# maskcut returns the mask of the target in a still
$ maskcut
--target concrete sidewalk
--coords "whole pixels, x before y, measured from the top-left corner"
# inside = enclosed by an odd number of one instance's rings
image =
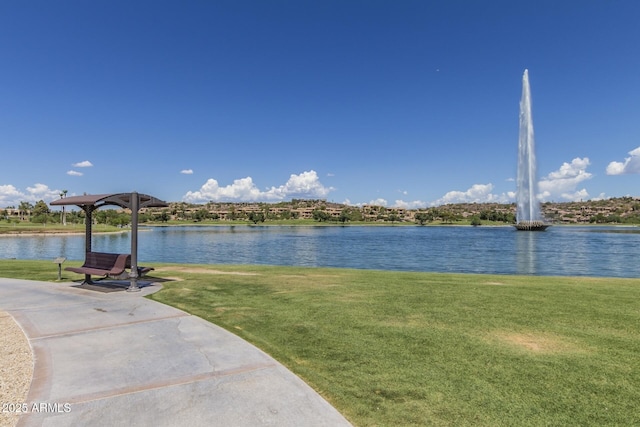
[[[10,313],[23,329],[33,350],[35,359],[34,376],[26,403],[30,412],[20,417],[19,426],[238,426],[346,426],[350,425],[336,410],[301,380],[273,359],[255,347],[221,328],[182,311],[141,297],[159,289],[161,285],[151,284],[138,293],[118,292],[104,293],[75,287],[75,283],[60,284],[0,278],[0,309]]]

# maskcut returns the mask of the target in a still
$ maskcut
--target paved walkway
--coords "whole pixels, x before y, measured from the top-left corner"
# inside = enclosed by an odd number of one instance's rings
[[[26,402],[32,410],[34,405],[43,411],[26,413],[20,419],[18,426],[116,426],[346,426],[351,425],[320,396],[296,376],[266,354],[234,335],[195,316],[142,297],[159,289],[161,285],[151,284],[138,293],[118,292],[105,293],[75,287],[73,282],[60,284],[0,278],[0,309],[9,312],[24,330],[35,355],[34,376]]]

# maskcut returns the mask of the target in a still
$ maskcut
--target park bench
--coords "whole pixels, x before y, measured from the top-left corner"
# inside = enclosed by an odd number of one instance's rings
[[[131,269],[131,258],[130,254],[120,254],[97,252],[87,252],[84,264],[80,267],[66,267],[65,270],[81,274],[100,276],[120,279],[128,277],[127,268]],[[138,267],[138,276],[142,276],[154,269],[150,267]]]

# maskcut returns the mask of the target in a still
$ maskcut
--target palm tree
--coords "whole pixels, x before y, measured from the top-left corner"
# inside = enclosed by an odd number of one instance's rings
[[[62,225],[65,226],[66,226],[66,214],[65,207],[63,204],[62,209]],[[65,189],[60,193],[60,197],[63,198],[65,198],[68,191]]]

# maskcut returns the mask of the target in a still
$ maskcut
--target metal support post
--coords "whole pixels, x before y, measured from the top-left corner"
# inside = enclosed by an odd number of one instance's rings
[[[85,262],[87,258],[87,254],[92,251],[92,213],[95,207],[91,205],[86,205],[82,207],[85,212]],[[83,283],[92,284],[91,275],[89,274],[85,274],[85,278]]]
[[[139,199],[139,194],[136,192],[132,192],[130,200],[131,218],[131,266],[129,275],[130,281],[130,285],[127,291],[130,292],[134,292],[141,291],[137,284],[138,275],[137,256],[138,221]]]

